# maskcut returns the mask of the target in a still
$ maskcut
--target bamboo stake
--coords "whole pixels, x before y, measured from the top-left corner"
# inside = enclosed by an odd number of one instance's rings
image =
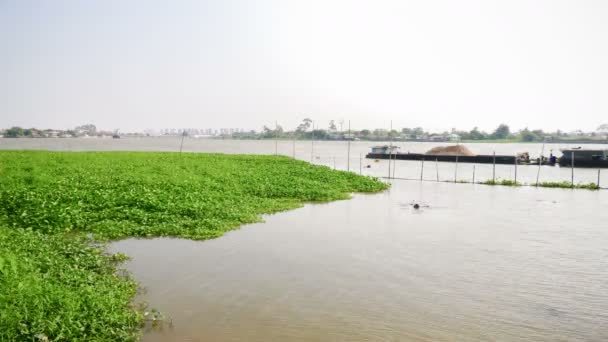
[[[514,169],[514,182],[517,183],[517,155],[515,156]]]
[[[495,176],[496,160],[496,154],[494,150],[493,153],[493,182],[495,182]]]
[[[456,156],[455,167],[455,171],[454,180],[455,184],[457,182],[457,178],[458,164],[458,153]]]
[[[439,177],[438,162],[438,158],[436,158],[436,164],[435,162],[436,168],[436,177],[438,183],[439,181]]]
[[[390,180],[391,176],[391,163],[392,145],[392,138],[391,134],[392,128],[392,119],[390,122],[389,139],[390,143],[389,144],[389,154],[388,173],[388,177]]]
[[[350,134],[351,131],[350,120],[348,122],[348,139],[347,156],[347,171],[350,171]]]
[[[476,165],[473,165],[473,172],[472,179],[472,183],[475,184],[475,177]]]
[[[359,167],[360,175],[362,175],[362,155],[360,152],[360,160]]]
[[[539,159],[539,163],[537,172],[536,185],[537,186],[539,186],[539,178],[542,162],[543,157],[544,153],[545,144],[543,140],[543,144],[541,150],[541,155]]]
[[[313,163],[314,157],[314,121],[312,121],[311,141],[311,163]]]
[[[394,154],[393,165],[393,178],[395,178],[396,161],[396,153]]]
[[[571,185],[574,189],[574,152],[571,152],[571,181]]]
[[[184,138],[186,133],[185,130],[182,132],[182,136],[180,146],[180,151],[179,149],[180,154],[182,153]]]
[[[424,159],[422,159],[421,162],[421,168],[420,181],[423,181],[423,177],[424,165]]]

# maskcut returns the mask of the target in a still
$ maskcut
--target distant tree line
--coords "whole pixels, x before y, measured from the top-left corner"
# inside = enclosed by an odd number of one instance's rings
[[[46,129],[28,128],[24,128],[16,126],[4,130],[0,130],[0,135],[6,138],[33,138],[56,137],[74,137],[93,136],[112,135],[112,132],[102,131],[97,130],[96,126],[91,124],[85,124],[87,125],[78,126],[72,129],[62,130]]]
[[[361,140],[384,141],[392,140],[399,141],[446,141],[450,140],[469,141],[497,140],[519,142],[538,142],[555,140],[582,139],[608,139],[608,124],[601,125],[595,132],[586,133],[579,130],[568,133],[558,130],[554,132],[546,132],[540,129],[531,130],[527,128],[513,132],[507,124],[500,124],[492,132],[485,132],[476,127],[469,131],[453,129],[449,132],[429,132],[420,127],[404,128],[400,130],[374,129],[367,129],[348,131],[342,128],[338,129],[335,121],[331,120],[326,129],[313,126],[313,121],[308,118],[302,121],[294,131],[286,131],[278,124],[273,127],[264,126],[261,132],[236,133],[231,136],[237,139],[298,139],[333,140],[345,140],[354,139]]]
[[[348,130],[345,126],[343,120],[330,120],[326,128],[322,128],[315,124],[310,118],[305,118],[293,131],[288,131],[278,124],[271,126],[264,126],[260,132],[252,131],[219,135],[223,138],[244,139],[264,139],[335,140],[404,141],[476,141],[493,140],[519,142],[559,141],[572,139],[581,140],[608,140],[608,124],[600,125],[595,132],[586,133],[579,130],[566,133],[560,130],[553,132],[546,132],[540,129],[529,130],[527,127],[514,133],[507,124],[500,124],[491,132],[485,132],[476,127],[469,131],[453,129],[449,131],[439,132],[429,132],[420,127],[410,128],[406,127],[399,130],[375,129]],[[95,125],[87,124],[67,130],[59,130],[13,127],[0,131],[0,135],[7,138],[32,137],[69,137],[100,136],[117,134],[117,132],[98,131]]]

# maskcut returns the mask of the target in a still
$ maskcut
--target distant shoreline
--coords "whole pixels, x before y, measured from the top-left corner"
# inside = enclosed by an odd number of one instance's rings
[[[488,143],[511,144],[537,144],[541,143],[554,144],[608,144],[608,140],[578,139],[555,139],[544,141],[523,141],[515,139],[495,139],[473,140],[442,140],[420,139],[413,140],[411,139],[393,139],[393,143],[413,142],[414,143],[442,143],[447,144],[470,143]],[[97,139],[102,140],[113,140],[112,137],[105,136],[101,137],[24,137],[0,137],[0,140],[5,139],[39,139],[62,140],[80,139],[93,140]],[[196,137],[186,136],[186,138],[195,139],[223,140],[248,141],[271,141],[276,140],[271,138],[251,139],[241,138],[243,139],[228,137]],[[355,140],[341,139],[315,139],[315,141],[345,142],[348,141],[362,142],[385,143],[390,142],[390,140],[384,139],[359,139]],[[181,135],[166,135],[156,136],[152,135],[148,136],[140,135],[122,135],[121,138],[133,139],[150,138],[181,138]],[[294,139],[283,138],[275,139],[281,141],[291,141]],[[300,138],[295,141],[311,141],[311,139],[304,139]]]

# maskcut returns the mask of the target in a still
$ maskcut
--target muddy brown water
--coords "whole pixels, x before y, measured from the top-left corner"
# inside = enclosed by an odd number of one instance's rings
[[[265,217],[265,223],[247,225],[216,240],[194,241],[167,238],[144,240],[130,239],[114,243],[110,250],[125,252],[134,258],[126,266],[148,291],[143,298],[172,319],[174,325],[145,333],[143,341],[506,341],[608,341],[608,219],[608,197],[604,191],[495,187],[465,184],[395,181],[390,191],[373,195],[355,195],[353,199],[323,204],[308,204],[302,208]],[[412,209],[413,202],[422,204],[421,210]]]

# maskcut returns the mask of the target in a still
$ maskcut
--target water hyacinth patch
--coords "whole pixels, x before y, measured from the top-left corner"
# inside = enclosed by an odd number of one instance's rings
[[[137,339],[139,326],[145,318],[130,303],[137,287],[130,279],[116,276],[116,261],[123,260],[122,256],[109,257],[103,254],[103,248],[92,245],[87,233],[97,240],[137,237],[172,236],[194,239],[214,238],[245,223],[258,222],[262,215],[299,207],[305,202],[345,199],[353,192],[374,192],[386,189],[388,185],[372,178],[313,165],[285,157],[269,156],[136,152],[78,152],[0,151],[0,340],[75,340],[128,341]]]

